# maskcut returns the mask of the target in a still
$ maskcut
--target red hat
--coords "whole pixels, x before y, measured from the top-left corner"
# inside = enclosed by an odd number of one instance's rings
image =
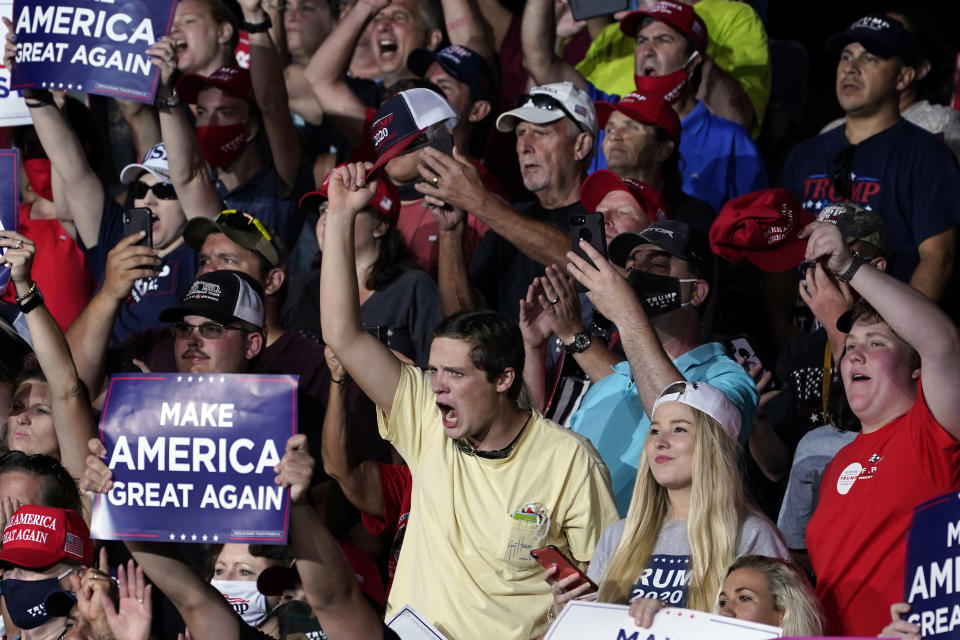
[[[676,0],[662,0],[648,10],[640,10],[629,13],[620,22],[620,30],[630,38],[635,38],[640,25],[644,18],[649,17],[666,24],[689,38],[697,50],[703,52],[706,47],[708,39],[707,28],[703,21],[695,12],[692,6]]]
[[[727,202],[711,226],[709,235],[711,248],[716,255],[731,262],[737,262],[745,258],[761,269],[767,271],[782,271],[796,266],[802,262],[806,248],[806,240],[797,238],[800,231],[811,222],[810,216],[786,189],[776,188],[745,194]]]
[[[33,568],[46,567],[62,560],[72,560],[89,566],[93,565],[93,545],[88,527],[81,515],[71,510],[33,505],[24,505],[13,514],[5,526],[0,560],[20,567]]]
[[[400,195],[395,185],[389,179],[385,173],[381,173],[378,180],[377,190],[367,206],[386,217],[393,226],[397,223],[400,211]],[[328,198],[328,186],[333,170],[325,176],[325,178],[319,190],[306,193],[301,198],[298,204],[300,208],[312,211],[318,207],[320,203]],[[337,168],[341,167],[348,163],[341,163]]]
[[[176,91],[184,102],[190,104],[195,104],[201,91],[208,88],[219,88],[226,94],[249,101],[253,101],[253,91],[249,71],[235,66],[222,66],[209,76],[196,73],[185,74],[176,84]]]
[[[337,541],[351,566],[364,594],[383,608],[386,603],[386,598],[381,577],[374,561],[370,555],[355,545],[348,542]],[[295,564],[289,567],[279,566],[272,566],[262,570],[257,579],[257,588],[260,593],[270,596],[281,595],[285,590],[295,588],[301,581]]]
[[[597,207],[604,196],[613,191],[625,191],[630,194],[647,215],[651,222],[667,219],[671,217],[671,212],[662,195],[658,190],[643,182],[630,178],[621,178],[611,171],[604,169],[591,173],[581,186],[580,193],[580,198],[583,205],[588,211],[596,211]]]
[[[601,128],[605,127],[607,121],[612,111],[616,110],[631,119],[641,123],[657,125],[664,129],[670,138],[676,145],[680,145],[681,135],[681,122],[676,112],[662,97],[650,92],[635,92],[624,96],[617,104],[603,101],[594,102],[598,118],[598,123]]]

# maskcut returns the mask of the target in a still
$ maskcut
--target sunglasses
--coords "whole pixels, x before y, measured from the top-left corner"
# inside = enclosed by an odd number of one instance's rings
[[[836,195],[845,200],[852,197],[853,189],[853,182],[851,177],[853,156],[856,145],[848,145],[839,151],[834,159],[831,179]]]
[[[27,454],[18,450],[12,450],[0,456],[0,467],[16,462],[26,469],[40,473],[46,473],[61,467],[58,461],[54,458],[45,454]]]
[[[564,106],[560,101],[553,97],[545,94],[522,94],[516,100],[515,107],[520,108],[531,104],[536,108],[551,111],[558,111],[562,113],[576,124],[581,130],[585,130],[581,124]]]
[[[160,182],[153,185],[149,185],[141,181],[136,181],[131,184],[129,188],[130,195],[135,199],[141,199],[146,197],[147,193],[152,191],[155,197],[160,200],[176,200],[178,197],[174,187],[171,183],[164,182]]]
[[[183,321],[170,324],[171,331],[175,338],[183,340],[189,339],[196,328],[203,339],[214,340],[222,338],[229,331],[243,331],[243,329],[238,327],[231,327],[213,322],[208,322],[198,325],[194,325]]]
[[[225,225],[233,229],[240,231],[246,231],[255,230],[268,242],[272,242],[272,235],[262,223],[249,213],[233,209],[227,209],[221,211],[215,219],[216,223]]]

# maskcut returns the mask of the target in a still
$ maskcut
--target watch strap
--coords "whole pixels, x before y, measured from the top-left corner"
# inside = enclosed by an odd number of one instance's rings
[[[849,283],[859,269],[867,260],[857,252],[853,252],[851,262],[843,272],[836,274],[837,279],[840,281]]]
[[[269,14],[264,13],[264,21],[256,23],[251,23],[244,20],[241,24],[241,28],[249,34],[260,33],[266,32],[273,26]]]

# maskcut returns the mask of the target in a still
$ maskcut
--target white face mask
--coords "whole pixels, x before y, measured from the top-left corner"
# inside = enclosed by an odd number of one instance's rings
[[[266,599],[264,595],[258,591],[256,581],[220,580],[215,579],[210,582],[226,599],[228,603],[249,626],[256,627],[264,621],[268,613]]]

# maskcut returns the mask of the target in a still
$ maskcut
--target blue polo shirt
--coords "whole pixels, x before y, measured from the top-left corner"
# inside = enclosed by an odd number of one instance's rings
[[[579,408],[571,418],[571,429],[588,438],[597,450],[610,471],[613,492],[621,516],[625,516],[631,499],[640,456],[650,427],[650,421],[642,407],[631,375],[629,361],[623,361],[612,367],[614,373],[594,383],[585,396]],[[726,354],[724,346],[715,341],[698,346],[672,361],[685,380],[706,382],[720,389],[741,412],[740,444],[746,446],[759,398],[754,382],[743,368]]]

